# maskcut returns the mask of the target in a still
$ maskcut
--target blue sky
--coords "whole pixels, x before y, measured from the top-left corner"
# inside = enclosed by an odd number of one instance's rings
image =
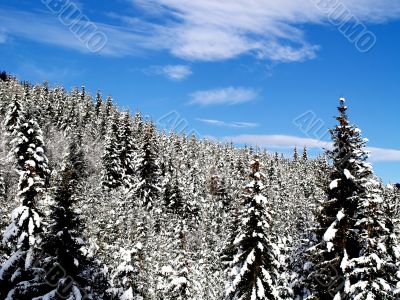
[[[238,145],[248,143],[287,153],[295,146],[309,145],[311,153],[317,153],[322,145],[318,139],[330,140],[322,131],[336,124],[334,118],[339,97],[346,97],[352,122],[356,123],[368,138],[375,170],[387,182],[400,182],[400,138],[398,116],[400,109],[400,60],[398,56],[400,52],[400,3],[396,0],[284,0],[280,1],[264,0],[131,0],[101,1],[45,0],[39,1],[17,0],[0,2],[0,68],[16,75],[21,79],[36,82],[47,80],[52,84],[61,84],[69,88],[84,85],[93,93],[99,88],[105,96],[110,94],[120,106],[134,111],[138,109],[166,128],[176,124],[178,128],[223,140],[234,140]],[[321,130],[305,129],[309,124],[320,125]]]

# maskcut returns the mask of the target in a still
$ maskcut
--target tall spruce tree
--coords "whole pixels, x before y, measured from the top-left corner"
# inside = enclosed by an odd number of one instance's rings
[[[226,299],[232,300],[245,299],[259,300],[272,299],[280,299],[276,290],[277,270],[278,266],[277,253],[277,247],[273,241],[273,236],[271,230],[271,216],[268,210],[268,200],[263,194],[264,187],[262,182],[264,176],[260,171],[260,161],[255,157],[251,163],[250,183],[246,185],[244,194],[242,198],[241,222],[234,243],[236,247],[236,254],[231,265],[231,281],[226,290]]]
[[[45,295],[38,299],[52,299],[57,300],[66,299],[77,300],[88,296],[88,278],[83,277],[83,272],[89,263],[82,254],[80,249],[84,244],[82,238],[82,223],[79,216],[75,211],[73,207],[80,184],[87,176],[86,166],[84,154],[80,146],[82,142],[79,134],[71,139],[69,146],[68,152],[64,160],[64,164],[61,171],[54,196],[54,203],[51,208],[50,221],[50,227],[45,240],[43,247],[45,254],[43,265],[47,275],[46,280],[54,287]]]
[[[3,237],[3,242],[11,249],[11,254],[0,268],[0,298],[15,299],[30,299],[39,295],[48,285],[41,280],[42,270],[35,265],[40,244],[40,239],[39,234],[42,230],[41,218],[36,208],[37,201],[41,196],[44,190],[46,182],[50,172],[47,166],[47,158],[44,152],[44,145],[42,133],[36,121],[32,119],[26,119],[21,107],[20,112],[16,117],[15,110],[16,107],[15,102],[11,106],[5,121],[6,125],[11,133],[12,152],[17,160],[17,167],[20,177],[18,187],[18,191],[17,200],[21,205],[13,211],[10,225],[7,227]]]
[[[122,185],[122,181],[123,169],[122,169],[120,157],[121,151],[121,145],[119,144],[118,135],[119,119],[116,111],[109,120],[104,151],[102,158],[103,165],[102,178],[102,186],[108,190],[116,188]]]
[[[135,138],[134,133],[133,126],[130,114],[126,112],[120,115],[120,123],[121,125],[119,129],[118,140],[118,144],[120,148],[119,154],[121,167],[123,172],[123,176],[122,180],[124,185],[127,190],[131,189],[137,180],[137,176],[135,172],[137,167],[137,142]]]
[[[159,200],[161,190],[160,173],[160,168],[158,164],[158,154],[156,140],[155,125],[150,123],[145,127],[144,136],[140,150],[139,150],[137,166],[138,184],[134,187],[134,191],[142,206],[149,210],[153,209],[155,202]]]
[[[339,108],[338,124],[331,132],[333,143],[333,150],[329,152],[329,156],[333,163],[327,200],[322,202],[320,212],[317,218],[319,225],[315,232],[318,243],[309,250],[311,264],[308,279],[308,285],[312,295],[310,299],[393,299],[392,289],[384,274],[387,270],[391,259],[387,251],[388,232],[385,224],[390,221],[382,215],[382,201],[374,179],[371,165],[366,162],[368,155],[365,149],[366,140],[361,137],[361,131],[353,125],[349,124],[345,99],[341,98]]]

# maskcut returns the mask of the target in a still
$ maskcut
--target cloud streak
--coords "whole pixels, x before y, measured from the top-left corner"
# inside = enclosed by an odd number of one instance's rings
[[[295,147],[301,147],[305,146],[311,149],[332,149],[332,143],[327,141],[323,141],[316,139],[285,135],[238,135],[236,136],[229,136],[223,137],[223,141],[258,146],[264,148],[291,149]],[[366,150],[370,152],[370,161],[374,162],[387,161],[400,161],[400,150],[374,147],[367,147]]]
[[[228,87],[224,88],[197,91],[189,95],[191,99],[188,104],[197,104],[205,106],[210,105],[223,105],[221,104],[233,105],[251,101],[255,99],[258,94],[256,90],[250,88],[238,87]]]
[[[166,65],[164,66],[152,66],[144,70],[144,73],[150,75],[160,75],[164,76],[169,79],[175,81],[181,81],[186,79],[194,73],[192,71],[189,65]]]
[[[219,120],[197,118],[198,121],[208,124],[208,125],[225,127],[238,128],[253,128],[258,126],[258,124],[257,123],[249,122],[227,122]]]
[[[280,135],[239,135],[235,136],[227,136],[222,139],[225,141],[243,144],[256,145],[260,147],[271,148],[279,148],[286,149],[303,146],[306,146],[310,148],[330,148],[332,143],[328,142],[322,141],[316,139],[297,137],[298,136]]]
[[[195,1],[179,0],[126,0],[141,11],[140,16],[132,16],[122,12],[107,13],[99,11],[97,15],[106,15],[102,22],[91,22],[108,37],[108,43],[99,54],[119,56],[135,55],[149,50],[170,52],[174,56],[193,61],[214,61],[230,59],[246,54],[259,59],[281,62],[301,61],[315,58],[320,47],[307,40],[304,24],[327,24],[333,21],[341,21],[342,14],[330,15],[315,3],[333,3],[329,0],[283,0],[279,1],[255,0],[238,0],[233,2],[229,0],[199,0]],[[50,13],[17,11],[3,6],[0,10],[0,23],[8,35],[85,52],[89,52],[58,19]],[[400,9],[397,0],[347,0],[344,4],[357,19],[364,22],[383,22],[400,18]]]

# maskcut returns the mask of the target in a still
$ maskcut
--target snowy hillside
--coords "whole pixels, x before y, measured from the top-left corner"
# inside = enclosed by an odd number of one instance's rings
[[[194,299],[199,300],[230,299],[234,300],[293,299],[397,299],[399,260],[397,210],[398,188],[384,186],[373,174],[372,166],[368,163],[360,131],[349,123],[344,99],[340,100],[338,126],[331,131],[335,148],[324,157],[308,158],[306,149],[300,154],[295,150],[292,160],[251,146],[240,150],[229,144],[220,144],[190,136],[160,132],[154,123],[143,119],[139,112],[133,115],[114,106],[112,97],[87,94],[84,88],[67,91],[62,87],[21,83],[15,79],[0,76],[0,231],[3,237],[0,249],[0,299]]]

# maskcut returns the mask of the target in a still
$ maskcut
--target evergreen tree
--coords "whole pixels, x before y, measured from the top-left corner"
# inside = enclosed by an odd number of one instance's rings
[[[81,181],[87,177],[86,165],[83,150],[79,147],[82,141],[79,135],[71,140],[69,150],[65,158],[64,164],[54,197],[54,203],[51,208],[50,221],[50,227],[43,246],[43,249],[46,254],[44,266],[47,276],[46,280],[51,283],[54,288],[45,295],[42,299],[80,299],[87,296],[88,286],[88,278],[84,278],[83,272],[88,263],[81,253],[80,249],[83,245],[82,234],[82,223],[78,215],[74,210],[75,195],[79,189]]]
[[[271,231],[271,217],[267,209],[268,201],[266,197],[262,195],[263,189],[263,175],[260,171],[260,165],[259,161],[256,157],[251,163],[250,183],[246,185],[246,190],[243,196],[241,215],[242,222],[239,227],[238,233],[234,243],[237,248],[237,251],[231,266],[231,281],[226,291],[227,299],[251,299],[255,300],[260,299],[279,299],[276,289],[277,272],[278,264],[276,253],[277,247],[274,243]]]
[[[7,194],[6,185],[4,178],[2,173],[0,173],[0,200],[3,200],[2,203],[5,199]]]
[[[5,81],[9,80],[9,75],[4,71],[3,70],[0,74],[0,79],[1,81]]]
[[[188,231],[187,222],[190,217],[190,211],[184,201],[181,188],[176,175],[171,177],[172,181],[166,188],[164,197],[166,207],[171,219],[174,220],[174,227],[168,235],[168,240],[173,254],[169,262],[169,265],[163,267],[162,272],[166,276],[163,288],[165,299],[169,299],[186,300],[193,299],[193,288],[191,280],[189,276],[189,258],[187,240]]]
[[[137,161],[137,152],[138,152],[136,139],[135,138],[130,114],[127,112],[122,114],[121,113],[120,128],[118,138],[118,143],[120,147],[120,161],[121,167],[123,171],[123,178],[122,178],[124,185],[128,190],[132,188],[136,181],[137,177],[135,172],[137,167],[136,165]]]
[[[107,134],[109,123],[110,118],[112,118],[112,114],[114,113],[113,108],[113,102],[111,96],[108,96],[105,102],[103,112],[102,110],[101,115],[99,112],[100,120],[100,136],[103,136]],[[101,96],[102,95],[98,94],[99,97],[97,98],[98,102],[97,103],[100,110],[100,106],[103,106],[100,101],[101,100]]]
[[[4,125],[7,131],[8,135],[12,136],[16,136],[16,130],[20,129],[21,122],[25,120],[24,117],[25,112],[24,112],[20,98],[18,94],[14,93],[12,97],[12,100],[8,107],[7,112],[5,118]]]
[[[135,193],[139,200],[142,206],[150,210],[154,207],[155,203],[159,198],[161,190],[160,174],[160,170],[157,159],[158,154],[156,145],[154,128],[154,124],[149,124],[145,129],[143,141],[139,152],[137,166],[138,182],[134,189],[135,189]]]
[[[108,132],[107,130],[106,141],[104,151],[102,158],[103,165],[102,180],[102,186],[108,190],[116,188],[122,185],[122,174],[123,170],[121,165],[120,154],[121,154],[120,147],[121,147],[118,140],[118,129],[119,125],[118,114],[114,113],[113,117],[109,121]]]
[[[305,145],[303,149],[302,158],[303,162],[306,162],[308,159],[308,153],[307,148]]]
[[[385,225],[388,220],[383,218],[381,205],[383,200],[378,196],[371,165],[365,161],[368,156],[365,150],[365,141],[361,136],[361,131],[356,127],[349,124],[345,102],[342,97],[338,109],[340,114],[337,118],[339,124],[331,131],[334,147],[329,153],[333,166],[327,200],[321,203],[322,207],[317,218],[319,225],[315,232],[318,243],[309,250],[311,265],[308,280],[313,299],[359,299],[393,299],[391,288],[384,275],[387,263],[391,260],[387,252],[387,230]]]
[[[293,161],[297,162],[298,160],[299,162],[299,156],[297,147],[294,148],[293,157]]]
[[[96,102],[95,107],[96,117],[99,117],[99,115],[101,111],[102,105],[103,107],[103,102],[102,97],[100,91],[97,91],[96,96]]]
[[[49,172],[47,165],[47,160],[44,150],[44,145],[41,131],[37,123],[33,119],[26,120],[23,115],[19,115],[16,122],[12,125],[13,130],[12,137],[12,152],[15,156],[18,162],[18,168],[20,177],[17,198],[21,205],[13,211],[11,223],[7,228],[3,237],[3,243],[7,244],[12,252],[10,256],[3,264],[0,269],[0,298],[15,299],[30,299],[40,294],[48,285],[41,281],[41,269],[35,266],[35,261],[37,257],[37,250],[40,246],[41,218],[36,208],[37,201],[41,196],[44,191],[45,185]],[[14,111],[12,108],[8,115],[12,116]],[[9,122],[10,118],[7,118],[5,123]]]

